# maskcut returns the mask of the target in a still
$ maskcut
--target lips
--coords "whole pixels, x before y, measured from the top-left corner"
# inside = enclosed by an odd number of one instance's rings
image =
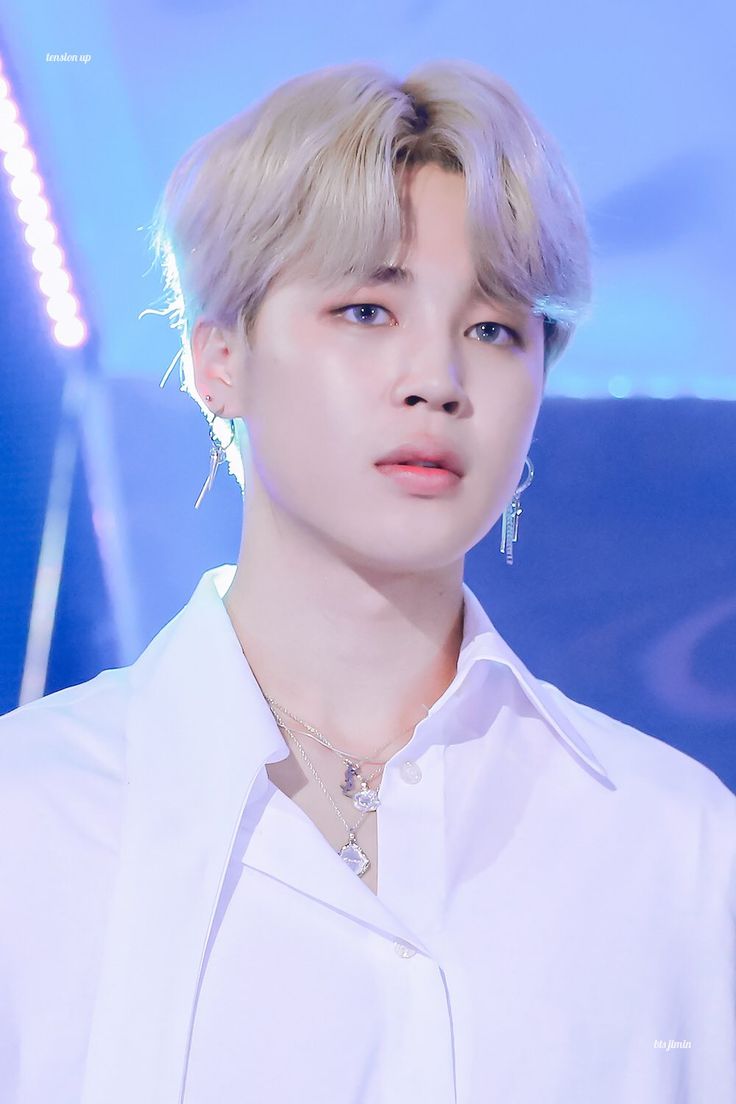
[[[451,449],[437,442],[428,441],[426,442],[409,442],[399,446],[375,462],[376,466],[388,464],[412,464],[429,463],[452,472],[461,478],[464,474],[464,466],[458,454]]]

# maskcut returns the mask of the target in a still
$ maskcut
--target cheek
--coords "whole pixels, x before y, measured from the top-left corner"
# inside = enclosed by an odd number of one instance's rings
[[[361,425],[364,436],[368,404],[355,389],[353,376],[322,351],[320,355],[306,346],[300,351],[282,350],[259,363],[249,406],[248,432],[253,463],[270,492],[276,493],[277,486],[295,495],[311,493],[311,488],[325,488],[347,474]]]
[[[474,403],[474,451],[479,469],[484,472],[483,481],[494,482],[496,486],[512,493],[531,443],[541,400],[541,388],[527,375],[518,374],[501,386],[498,380],[496,386],[483,390]]]
[[[475,412],[478,423],[494,427],[492,432],[512,439],[524,434],[536,421],[543,394],[541,370],[537,373],[533,364],[520,360],[501,366],[499,370],[486,375],[480,373],[475,376]]]

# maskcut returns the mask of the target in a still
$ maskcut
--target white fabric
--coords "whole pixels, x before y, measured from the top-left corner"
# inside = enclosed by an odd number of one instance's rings
[[[379,876],[377,897],[343,862],[302,810],[270,783],[264,766],[289,752],[241,650],[222,600],[235,568],[226,564],[205,573],[186,607],[161,631],[135,663],[21,707],[0,719],[0,1100],[5,1104],[298,1104],[592,1104],[715,1104],[736,1099],[736,798],[710,770],[663,742],[577,702],[533,676],[503,640],[466,584],[464,637],[456,678],[385,770],[378,813]]]

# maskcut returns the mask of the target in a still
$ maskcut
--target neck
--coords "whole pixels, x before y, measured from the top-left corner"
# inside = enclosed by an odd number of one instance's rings
[[[321,732],[331,743],[360,759],[395,737],[383,760],[408,742],[414,728],[454,679],[463,631],[462,560],[440,570],[415,572],[351,566],[307,541],[298,544],[282,540],[271,544],[251,534],[244,539],[234,579],[223,602],[262,692]]]

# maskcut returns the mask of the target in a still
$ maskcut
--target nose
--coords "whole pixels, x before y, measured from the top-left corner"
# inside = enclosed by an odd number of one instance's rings
[[[460,376],[456,354],[448,349],[443,356],[436,348],[432,351],[427,351],[426,355],[418,355],[409,370],[405,372],[397,382],[396,389],[397,397],[403,404],[412,406],[418,403],[427,403],[431,408],[453,413],[460,412],[468,400]]]

